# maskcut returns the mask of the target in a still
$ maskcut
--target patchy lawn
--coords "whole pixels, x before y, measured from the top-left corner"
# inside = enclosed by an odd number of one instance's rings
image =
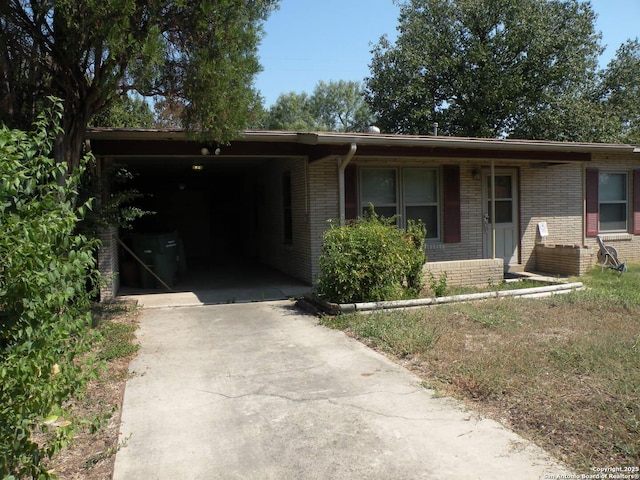
[[[634,265],[622,277],[611,271],[595,269],[592,274],[580,279],[589,289],[544,299],[493,299],[476,303],[446,305],[416,310],[393,311],[325,317],[320,321],[329,327],[342,329],[369,345],[389,355],[422,377],[428,387],[463,400],[473,408],[497,420],[538,444],[582,473],[593,473],[592,468],[621,467],[639,467],[640,461],[640,266]]]
[[[102,304],[94,306],[93,317],[98,329],[102,335],[102,339],[95,344],[93,350],[97,360],[104,362],[105,366],[96,380],[91,381],[82,397],[75,400],[71,406],[77,423],[75,436],[71,445],[48,462],[47,468],[62,480],[111,480],[116,454],[120,447],[118,438],[120,422],[120,413],[126,380],[129,375],[128,371],[129,363],[138,348],[135,339],[139,311],[136,307],[120,304]]]

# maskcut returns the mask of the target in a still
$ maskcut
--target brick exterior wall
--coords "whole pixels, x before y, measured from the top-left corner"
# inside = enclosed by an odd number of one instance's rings
[[[437,282],[442,274],[446,272],[448,286],[485,286],[489,284],[497,284],[501,282],[504,276],[502,259],[476,259],[474,260],[442,261],[438,262],[427,262],[423,268],[424,280],[424,285],[429,285],[430,273]]]
[[[256,222],[255,238],[246,238],[251,255],[255,254],[262,262],[310,284],[315,282],[319,273],[318,262],[322,246],[322,237],[330,222],[339,219],[338,158],[332,157],[310,162],[301,157],[267,161],[242,188],[255,197],[256,218],[246,220]],[[587,255],[580,249],[578,270],[583,273],[590,263],[595,265],[597,248],[596,238],[586,238],[584,231],[584,170],[587,166],[605,171],[625,172],[629,174],[629,195],[632,195],[632,170],[640,167],[639,154],[593,154],[591,162],[574,162],[542,168],[534,163],[505,159],[495,160],[495,169],[508,168],[517,170],[519,203],[520,264],[526,270],[573,274],[575,259],[566,262],[557,256],[562,250],[549,253],[539,244],[589,246],[594,255]],[[373,167],[425,167],[442,169],[443,165],[458,165],[460,169],[460,196],[461,243],[429,242],[427,246],[428,269],[437,276],[445,267],[451,284],[458,282],[486,284],[489,278],[501,279],[503,269],[495,270],[502,260],[483,260],[482,174],[489,169],[490,159],[464,158],[358,158],[357,151],[351,165]],[[105,281],[100,293],[103,300],[113,298],[119,288],[118,267],[118,246],[115,241],[116,229],[107,229],[100,235],[103,245],[98,254],[98,265]],[[627,233],[603,235],[605,242],[616,248],[622,260],[640,262],[640,237]],[[292,242],[284,242],[283,198],[282,185],[284,172],[290,172],[292,193]],[[538,235],[538,222],[547,222],[549,234],[545,239]],[[440,191],[440,212],[443,205],[442,191]],[[570,259],[576,253],[567,251]],[[632,215],[629,211],[630,233]]]
[[[541,243],[567,245],[583,245],[583,167],[581,163],[564,164],[543,168],[532,168],[528,165],[520,168],[520,217],[521,263],[526,271],[541,271],[551,273],[563,273],[542,269],[536,262],[536,244]],[[538,222],[546,222],[549,235],[543,238],[538,235]]]
[[[118,231],[117,227],[111,227],[103,229],[97,236],[102,244],[98,251],[98,268],[102,277],[100,287],[100,301],[105,301],[112,300],[117,294],[120,284],[120,278],[118,274],[119,266],[119,250],[117,240]]]
[[[536,270],[543,272],[552,273],[564,276],[579,276],[585,274],[592,268],[596,261],[596,257],[597,249],[583,247],[571,245],[552,245],[538,244],[536,247]]]
[[[260,261],[298,279],[311,284],[311,251],[309,239],[309,209],[306,159],[278,159],[270,162],[262,168],[256,177],[257,185],[257,218],[258,224],[257,233],[258,257]],[[284,237],[284,229],[283,178],[285,172],[290,172],[291,177],[292,239],[291,243],[286,243]]]
[[[473,178],[473,171],[479,168],[477,164],[461,165],[460,175],[461,183],[461,219],[462,241],[458,243],[433,242],[428,244],[426,253],[429,263],[456,260],[464,261],[482,258],[483,252],[482,233],[483,229],[482,216],[482,205],[478,200],[481,196],[481,181]],[[310,213],[310,223],[312,271],[312,278],[314,282],[319,273],[317,263],[322,248],[322,236],[331,221],[339,221],[338,172],[338,161],[335,157],[312,163],[308,167],[309,196],[312,206]],[[391,159],[385,158],[361,160],[356,157],[350,162],[355,165],[402,167],[437,167],[454,162],[444,160],[422,159]],[[496,278],[502,279],[502,261],[489,260],[493,266],[499,262],[500,268]],[[485,271],[478,283],[486,284],[489,278]],[[492,270],[489,276],[495,276]]]
[[[628,191],[631,198],[633,194],[633,170],[640,168],[640,155],[636,154],[607,154],[595,154],[587,167],[597,168],[602,172],[610,171],[613,172],[626,172],[628,175]],[[629,211],[629,226],[628,233],[605,233],[601,234],[605,244],[616,248],[620,260],[630,262],[640,262],[640,236],[632,235],[632,212]],[[585,238],[585,245],[590,246],[598,251],[598,247],[596,238]]]
[[[312,263],[312,281],[315,282],[319,274],[318,261],[321,253],[323,234],[332,222],[339,222],[338,166],[337,159],[328,159],[308,164],[309,191],[312,207],[310,211],[310,239]]]
[[[577,270],[583,273],[596,263],[597,246],[595,238],[584,238],[584,170],[587,166],[604,170],[628,172],[631,192],[632,169],[640,167],[636,154],[594,154],[591,162],[571,162],[566,164],[546,165],[503,159],[494,161],[496,170],[507,168],[517,170],[518,179],[519,226],[520,240],[519,263],[526,271],[542,271],[564,275]],[[484,256],[483,247],[482,196],[482,174],[489,169],[490,160],[458,159],[404,158],[400,159],[376,158],[359,159],[357,153],[351,163],[357,166],[378,167],[440,167],[447,164],[460,165],[461,196],[461,220],[462,242],[456,243],[431,242],[427,246],[427,255],[429,263],[474,259],[480,259]],[[310,212],[311,278],[317,278],[317,259],[320,253],[323,233],[330,219],[337,219],[339,215],[337,184],[338,180],[337,160],[332,158],[310,164],[308,169],[309,197],[312,207]],[[604,236],[605,241],[617,249],[622,260],[640,262],[640,238],[629,234],[611,234]],[[577,245],[581,247],[591,247],[590,253],[581,252],[578,260],[570,259],[567,264],[556,258],[552,262],[548,254],[538,262],[539,244],[558,245]],[[550,235],[544,238],[540,237],[537,223],[545,221]]]

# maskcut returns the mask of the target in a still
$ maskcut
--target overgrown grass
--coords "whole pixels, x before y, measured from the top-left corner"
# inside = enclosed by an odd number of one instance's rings
[[[581,472],[589,473],[591,467],[640,466],[640,288],[640,266],[631,266],[628,272],[619,277],[615,272],[597,269],[581,279],[589,289],[543,299],[493,299],[477,303],[446,305],[419,310],[382,312],[366,315],[348,315],[322,320],[325,325],[344,330],[386,353],[402,358],[435,389],[474,403],[477,408],[533,440]]]
[[[108,361],[132,355],[138,351],[139,345],[134,343],[136,325],[117,323],[106,323],[100,327],[103,338],[103,343],[98,354],[98,359]]]
[[[102,304],[94,306],[93,317],[100,335],[100,340],[97,349],[97,359],[105,361],[111,361],[119,358],[123,358],[134,354],[138,351],[139,346],[135,341],[135,332],[137,328],[137,324],[118,321],[112,321],[113,318],[120,319],[125,318],[135,307],[122,304]]]
[[[371,346],[380,348],[395,355],[402,357],[419,352],[427,352],[438,340],[440,335],[438,326],[433,325],[428,322],[420,311],[406,311],[399,315],[390,315],[384,312],[376,312],[366,315],[343,315],[336,317],[327,317],[323,320],[326,325],[333,328],[348,329],[359,338],[367,339],[367,343]]]
[[[73,441],[69,446],[47,462],[47,469],[55,472],[61,478],[81,478],[89,480],[111,478],[115,454],[118,450],[119,412],[125,382],[129,377],[128,366],[131,359],[138,349],[135,336],[140,311],[135,306],[119,303],[102,303],[91,305],[92,317],[96,334],[90,354],[104,367],[99,369],[96,378],[89,382],[82,395],[72,399],[69,405],[77,424]]]
[[[541,287],[551,285],[551,283],[536,280],[522,279],[522,280],[506,282],[502,282],[495,284],[487,283],[487,286],[447,286],[445,295],[455,295],[479,293],[484,292],[510,290]]]

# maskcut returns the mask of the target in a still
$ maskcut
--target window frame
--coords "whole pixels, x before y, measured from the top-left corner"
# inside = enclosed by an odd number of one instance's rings
[[[385,170],[394,171],[395,185],[395,204],[387,204],[373,205],[376,207],[394,207],[396,210],[396,224],[402,228],[406,228],[407,222],[407,207],[435,207],[436,213],[436,220],[437,236],[433,237],[429,237],[427,232],[426,242],[431,243],[441,243],[443,240],[443,227],[442,222],[443,196],[442,173],[440,167],[429,167],[413,166],[399,167],[377,166],[359,166],[358,171],[358,210],[362,216],[366,214],[366,210],[369,206],[363,199],[363,172],[369,170]],[[435,173],[435,202],[407,202],[406,197],[405,174],[411,170],[421,170],[430,171]]]
[[[607,233],[624,233],[629,232],[630,224],[629,220],[631,201],[630,197],[629,172],[617,170],[598,170],[598,232]],[[600,185],[602,175],[622,175],[624,178],[624,185],[625,189],[624,194],[624,200],[609,200],[603,201],[601,197],[602,193],[602,189]],[[625,205],[625,214],[624,218],[625,224],[624,228],[620,229],[603,229],[602,226],[603,213],[601,208],[603,204],[608,205]]]
[[[386,167],[382,166],[378,167],[373,166],[371,167],[363,167],[359,169],[359,188],[358,199],[360,216],[364,217],[367,213],[368,207],[371,202],[363,200],[364,187],[363,172],[376,170],[380,171],[384,170],[393,172],[394,180],[395,199],[393,203],[380,203],[376,205],[374,203],[374,207],[379,208],[395,208],[396,224],[400,209],[399,200],[398,175],[398,168],[392,167]]]

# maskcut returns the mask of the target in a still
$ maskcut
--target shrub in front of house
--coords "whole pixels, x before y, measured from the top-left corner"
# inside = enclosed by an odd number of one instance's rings
[[[406,230],[397,227],[393,219],[386,219],[377,215],[372,211],[367,215],[345,226],[332,224],[324,235],[322,251],[319,261],[320,274],[318,280],[318,293],[330,302],[340,303],[385,301],[418,297],[422,286],[422,268],[426,260],[424,240],[426,236],[426,230],[423,224],[410,221]]]
[[[90,328],[92,319],[89,313],[91,294],[87,289],[87,283],[97,283],[94,252],[96,244],[76,232],[76,226],[90,205],[75,202],[81,171],[67,172],[66,164],[58,163],[52,158],[52,147],[61,130],[62,105],[57,100],[54,107],[41,115],[33,131],[28,132],[9,129],[0,125],[0,435],[0,478],[51,478],[43,462],[70,442],[75,424],[64,411],[70,396],[81,390],[95,370],[88,364],[91,359],[83,355],[90,347]]]

